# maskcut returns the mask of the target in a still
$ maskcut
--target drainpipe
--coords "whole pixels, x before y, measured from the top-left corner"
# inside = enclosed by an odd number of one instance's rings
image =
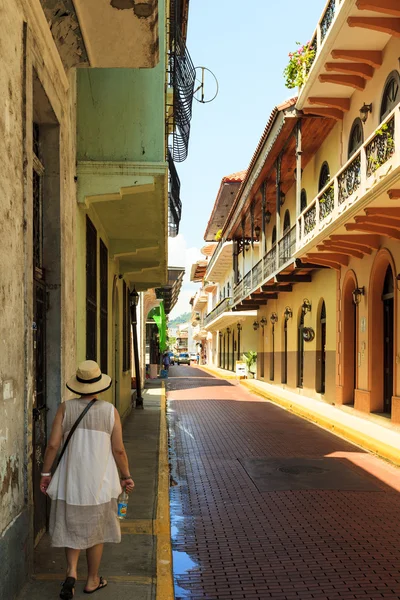
[[[143,400],[141,388],[141,383],[140,368],[138,347],[137,324],[137,307],[139,300],[139,295],[134,287],[133,291],[129,295],[130,300],[131,320],[132,329],[133,345],[133,350],[135,367],[136,381],[136,409],[144,409]]]

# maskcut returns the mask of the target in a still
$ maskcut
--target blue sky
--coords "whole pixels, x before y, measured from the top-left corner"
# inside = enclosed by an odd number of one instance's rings
[[[215,73],[219,84],[219,94],[213,103],[203,105],[194,101],[188,157],[185,162],[176,164],[181,183],[181,195],[183,210],[179,236],[170,242],[169,264],[173,266],[186,266],[185,282],[176,307],[171,314],[171,318],[189,310],[188,299],[199,286],[188,282],[188,272],[191,262],[202,257],[199,250],[204,244],[203,235],[222,177],[247,168],[273,107],[296,94],[296,90],[288,90],[284,85],[283,72],[288,60],[288,53],[296,48],[296,41],[303,43],[310,40],[325,5],[325,0],[307,0],[303,2],[288,0],[277,2],[269,0],[190,0],[189,25],[187,45],[195,66],[205,66]]]

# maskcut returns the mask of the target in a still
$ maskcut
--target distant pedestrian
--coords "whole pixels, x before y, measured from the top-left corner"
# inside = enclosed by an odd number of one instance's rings
[[[169,372],[170,362],[171,364],[169,353],[167,352],[165,352],[163,356],[163,363],[164,369],[168,372]]]
[[[67,564],[66,577],[59,596],[64,600],[72,600],[77,576],[77,568],[80,551],[86,550],[88,573],[84,593],[92,593],[107,586],[107,581],[98,575],[104,542],[120,543],[121,539],[120,525],[117,516],[117,500],[122,491],[121,486],[129,493],[134,487],[122,438],[122,429],[119,414],[113,405],[97,398],[111,386],[112,379],[102,372],[95,361],[83,361],[75,374],[67,383],[67,388],[81,397],[61,403],[55,417],[51,434],[45,454],[40,484],[40,490],[51,498],[50,531],[52,546],[65,548]],[[62,440],[64,444],[58,468],[51,475],[51,470]],[[118,474],[117,465],[121,473],[121,480]]]
[[[197,353],[196,359],[197,361],[198,366],[200,362],[200,355],[201,354]]]

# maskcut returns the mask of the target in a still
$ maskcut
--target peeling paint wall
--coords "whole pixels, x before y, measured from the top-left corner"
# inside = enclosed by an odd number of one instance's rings
[[[47,400],[49,408],[49,428],[56,408],[64,396],[64,380],[75,370],[75,212],[76,198],[74,177],[75,171],[75,73],[65,71],[39,0],[22,0],[15,2],[0,0],[2,27],[0,46],[0,156],[2,167],[0,178],[0,232],[2,243],[0,255],[0,533],[0,600],[16,597],[28,574],[33,554],[32,429],[32,412],[35,384],[33,322],[33,237],[32,223],[33,209],[32,154],[33,138],[34,102],[40,103],[41,99],[35,88],[35,80],[39,82],[57,125],[57,145],[61,158],[56,162],[57,182],[50,166],[46,175],[53,205],[57,202],[60,221],[55,224],[51,213],[46,213],[45,233],[50,240],[50,248],[59,247],[59,269],[46,272],[49,311],[53,310],[52,320],[59,325],[59,337],[54,337],[53,328],[49,331],[47,355],[54,358],[53,348],[58,351],[57,360],[48,363],[51,386]],[[49,116],[43,106],[42,120],[45,128]],[[57,301],[64,309],[57,309]]]

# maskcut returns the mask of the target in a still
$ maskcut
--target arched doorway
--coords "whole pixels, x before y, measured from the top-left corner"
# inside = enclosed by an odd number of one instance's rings
[[[299,388],[303,388],[304,374],[304,340],[303,336],[304,322],[304,312],[301,307],[298,322],[298,335],[297,358],[297,385]]]
[[[286,263],[291,258],[290,245],[290,241],[288,233],[289,233],[291,224],[290,221],[290,215],[289,210],[286,210],[284,215],[283,234],[283,243],[282,247],[283,255],[281,258],[283,262],[282,264]]]
[[[281,382],[285,384],[287,383],[287,375],[288,341],[288,319],[285,314],[283,321],[283,356],[282,373]]]
[[[342,403],[351,405],[354,404],[354,396],[357,385],[357,362],[356,358],[357,354],[357,307],[353,300],[353,292],[357,287],[357,282],[354,273],[350,272],[344,284],[342,305],[343,309],[342,336],[342,386],[343,390]]]
[[[319,383],[319,393],[324,394],[325,392],[326,370],[326,306],[323,300],[320,313],[320,340],[319,356],[320,360]]]
[[[330,169],[328,164],[326,161],[322,164],[319,177],[319,181],[318,190],[320,191],[327,185],[330,180]]]
[[[389,75],[385,83],[384,91],[382,97],[380,115],[380,119],[381,121],[395,108],[398,103],[400,99],[400,77],[398,71],[394,70]]]
[[[270,380],[274,382],[275,368],[275,323],[273,320],[271,323],[271,342],[270,363]]]
[[[370,412],[391,414],[391,407],[395,378],[394,359],[396,352],[395,334],[396,328],[396,316],[395,311],[397,292],[394,282],[394,275],[395,271],[393,258],[387,249],[382,249],[377,255],[372,268],[369,289],[369,346],[370,350],[369,357]]]
[[[383,349],[384,353],[383,360],[383,391],[384,395],[383,408],[383,412],[390,414],[393,394],[393,369],[394,347],[394,283],[392,269],[389,264],[386,273],[383,288],[382,300],[383,304]]]

